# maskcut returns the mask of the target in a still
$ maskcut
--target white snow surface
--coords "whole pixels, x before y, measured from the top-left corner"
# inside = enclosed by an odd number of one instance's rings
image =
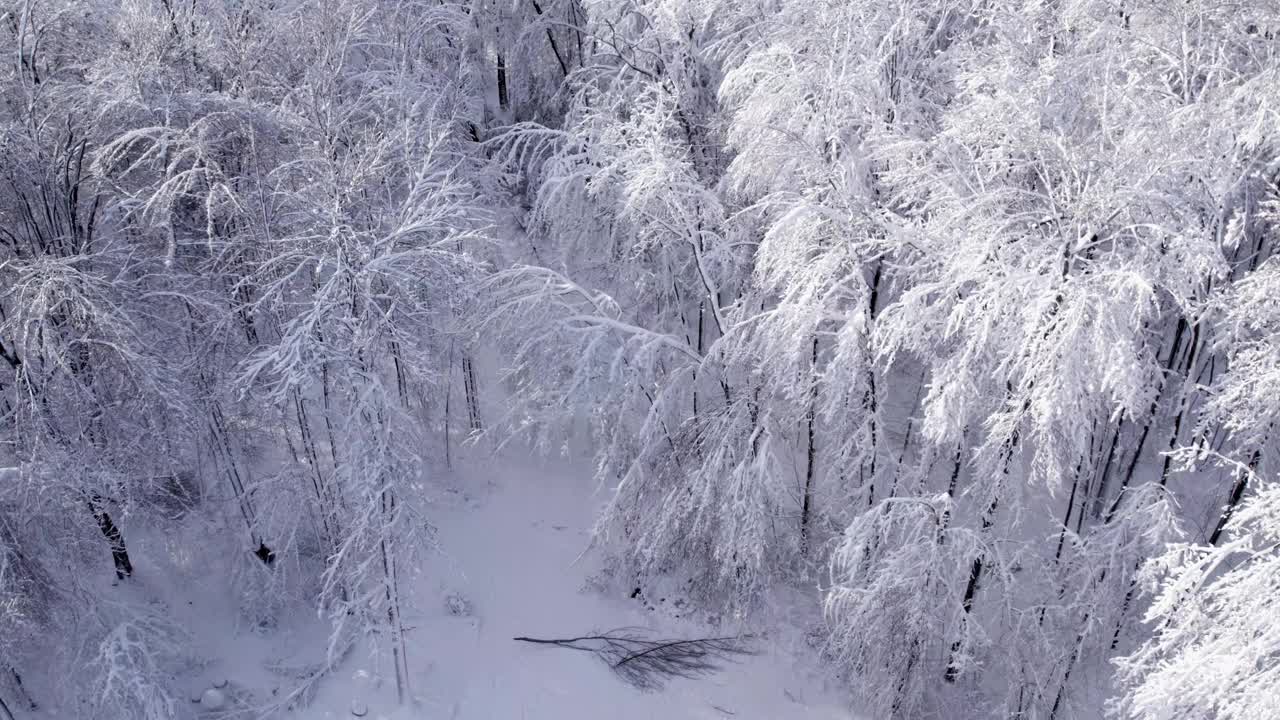
[[[300,720],[337,720],[353,717],[353,708],[371,720],[445,719],[454,720],[611,720],[730,718],[745,720],[854,720],[845,699],[816,665],[816,653],[803,648],[798,628],[741,628],[761,636],[754,644],[757,654],[726,664],[722,671],[696,680],[674,679],[659,691],[642,692],[624,683],[593,655],[563,648],[514,642],[515,635],[563,639],[621,627],[643,628],[655,637],[676,638],[732,634],[734,629],[711,627],[650,609],[621,593],[603,593],[592,581],[602,566],[598,551],[589,548],[591,526],[601,498],[587,474],[530,461],[500,469],[459,473],[433,504],[432,521],[438,529],[439,548],[406,581],[410,603],[405,615],[413,701],[398,706],[389,660],[378,661],[361,645],[321,682],[311,703],[283,715]],[[302,666],[321,657],[327,625],[312,614],[298,612],[270,631],[235,630],[234,612],[209,588],[193,584],[165,604],[187,610],[199,667],[180,678],[192,699],[216,682],[230,680],[227,694],[241,708],[260,706],[289,689],[289,682],[267,668],[273,662]],[[191,703],[194,718],[219,717]]]

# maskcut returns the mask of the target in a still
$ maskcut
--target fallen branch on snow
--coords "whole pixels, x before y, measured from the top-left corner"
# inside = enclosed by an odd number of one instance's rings
[[[622,628],[595,635],[564,639],[544,639],[525,637],[514,637],[515,641],[564,647],[594,654],[624,680],[641,690],[660,690],[666,680],[674,677],[695,678],[717,671],[726,663],[755,652],[749,645],[750,636],[737,636],[680,640],[654,640],[643,638],[640,630],[633,628]]]

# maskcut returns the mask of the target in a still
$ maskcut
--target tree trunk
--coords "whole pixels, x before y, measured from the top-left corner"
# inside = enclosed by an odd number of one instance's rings
[[[1242,498],[1247,485],[1250,473],[1238,469],[1228,501],[1222,512],[1219,520],[1209,538],[1209,545],[1217,545],[1227,525],[1234,513]],[[1260,460],[1260,450],[1255,450],[1248,464],[1249,471],[1255,470]]]
[[[132,575],[133,569],[124,539],[118,527],[104,507],[102,497],[94,495],[90,501],[90,509],[94,516],[102,533],[109,543],[117,578],[122,580]]]
[[[704,355],[704,337],[705,299],[699,301],[698,312],[696,349],[699,356]],[[696,419],[699,412],[699,403],[697,375],[697,367],[695,366],[692,372],[693,386],[692,403],[693,401],[692,414]]]
[[[963,462],[964,438],[967,433],[967,427],[957,445],[953,467],[949,480],[947,494],[948,501],[954,499],[956,489]],[[949,525],[951,516],[950,505],[944,512],[939,525],[938,540],[939,545],[944,544],[945,540],[945,532]]]
[[[1049,720],[1056,720],[1058,713],[1061,708],[1069,682],[1069,679],[1080,651],[1080,643],[1082,638],[1078,637],[1076,645],[1073,648],[1068,660],[1067,666],[1061,683],[1056,694],[1055,700],[1051,708],[1049,716]]]
[[[312,470],[311,479],[317,502],[317,508],[320,516],[321,530],[326,546],[326,552],[335,552],[339,544],[340,524],[336,505],[327,481],[322,472],[315,443],[306,409],[305,401],[296,389],[291,393],[294,401],[295,416],[299,427],[301,448],[305,462]]]
[[[1119,491],[1106,512],[1102,514],[1102,508],[1106,502],[1106,493],[1110,474],[1104,473],[1097,494],[1094,499],[1093,515],[1095,520],[1101,518],[1104,523],[1110,522],[1131,482],[1144,450],[1146,441],[1156,417],[1160,401],[1169,385],[1168,376],[1173,373],[1182,349],[1183,337],[1188,326],[1185,318],[1180,317],[1177,322],[1169,353],[1164,364],[1165,376],[1160,380],[1156,396],[1153,400],[1147,417],[1145,421],[1132,457],[1125,472]],[[1111,467],[1109,457],[1107,467]]]
[[[210,431],[212,443],[215,453],[221,452],[226,476],[235,497],[251,541],[251,547],[256,547],[254,554],[266,564],[270,565],[274,560],[275,554],[258,534],[256,526],[256,513],[252,504],[252,499],[245,485],[237,460],[233,454],[230,438],[225,419],[217,400],[213,400],[210,407]]]
[[[1089,490],[1093,493],[1093,503],[1091,512],[1086,512],[1085,507],[1089,502],[1089,495],[1087,494],[1081,498],[1081,512],[1077,515],[1076,526],[1076,533],[1081,534],[1085,517],[1090,514],[1095,520],[1102,515],[1112,467],[1116,457],[1118,442],[1124,430],[1126,417],[1122,416],[1117,423],[1111,435],[1111,440],[1106,458],[1098,476],[1096,489]]]
[[[868,507],[874,505],[875,493],[876,458],[878,447],[878,425],[877,421],[878,403],[876,384],[876,375],[873,367],[868,367],[867,372],[868,390],[864,399],[864,407],[870,416],[870,464],[865,482],[869,485],[868,492]],[[882,276],[882,263],[877,263],[870,286],[870,292],[868,300],[868,327],[872,327],[876,316],[877,311],[879,290]]]
[[[509,107],[509,103],[507,77],[507,72],[504,57],[501,52],[497,52],[496,59],[497,87],[499,106],[502,111],[507,111]]]
[[[387,616],[392,639],[393,660],[395,667],[397,696],[399,703],[403,705],[410,691],[408,667],[403,627],[400,609],[397,570],[394,556],[388,545],[385,528],[380,544],[381,556],[384,573],[384,590],[387,603]],[[396,513],[395,496],[390,490],[384,489],[381,494],[381,500],[384,522],[388,528],[394,523]]]
[[[478,388],[472,359],[469,354],[463,354],[462,365],[470,427],[472,431],[479,431],[483,429],[478,394]]]
[[[1078,488],[1084,465],[1084,457],[1082,456],[1079,460],[1073,476],[1073,481],[1066,506],[1066,512],[1060,531],[1055,553],[1055,561],[1060,561],[1065,541],[1065,536],[1068,530]]]
[[[909,451],[913,434],[914,416],[919,408],[926,377],[928,372],[927,367],[922,373],[920,379],[917,383],[917,388],[905,429],[903,444],[894,470],[894,474],[886,497],[896,497],[898,484],[901,473],[902,466]]]
[[[336,436],[331,419],[334,409],[331,403],[330,382],[328,368],[328,362],[321,362],[322,395],[325,427],[329,443],[330,455],[335,471],[337,471],[341,464],[337,448]]]
[[[980,551],[973,560],[962,601],[966,623],[971,613],[974,599],[978,590],[985,565],[983,556]],[[981,523],[982,535],[986,534],[994,524],[995,514],[998,508],[1000,492],[1012,458],[1015,438],[1005,450],[1002,474],[993,493],[991,502],[984,514]],[[951,645],[949,661],[943,679],[953,683],[958,677],[960,669],[956,663],[958,654],[962,644],[958,639]]]
[[[807,456],[805,478],[801,513],[800,544],[801,556],[807,555],[810,526],[810,516],[812,505],[812,488],[815,471],[815,426],[816,404],[818,396],[817,368],[819,341],[816,335],[812,341],[811,362],[811,369],[809,406],[806,413],[807,439]]]
[[[446,468],[452,468],[450,431],[452,422],[451,411],[453,352],[453,344],[451,340],[448,358],[448,363],[445,375],[446,379],[446,385],[444,395],[444,403],[443,434]]]
[[[1183,368],[1184,380],[1178,411],[1175,417],[1167,451],[1164,457],[1159,483],[1162,488],[1167,485],[1172,461],[1172,451],[1176,449],[1184,418],[1189,409],[1190,404],[1189,400],[1190,392],[1186,384],[1191,382],[1191,375],[1201,347],[1199,339],[1199,327],[1198,323],[1193,330],[1192,339],[1188,346],[1186,363]],[[1125,618],[1135,596],[1137,580],[1136,573],[1143,561],[1137,560],[1133,567],[1134,577],[1130,580],[1113,633],[1109,649],[1116,650],[1125,624]],[[1177,351],[1176,346],[1171,352],[1169,363],[1171,368]],[[1108,522],[1115,509],[1114,505],[1108,516]]]
[[[28,693],[20,675],[15,668],[10,667],[10,672],[13,678],[19,702],[25,704],[30,711],[37,711],[39,707],[35,700]]]
[[[547,28],[545,32],[547,38],[551,49],[557,61],[562,73],[562,78],[567,77],[568,73],[567,63],[563,57],[551,29]],[[543,10],[536,0],[532,0],[532,4],[535,11],[539,16],[543,16]]]

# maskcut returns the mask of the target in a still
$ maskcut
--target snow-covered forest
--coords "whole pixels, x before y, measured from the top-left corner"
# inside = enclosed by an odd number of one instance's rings
[[[463,558],[510,556],[538,568],[536,552],[510,529],[543,523],[565,502],[592,508],[564,563],[594,563],[587,592],[695,637],[752,637],[752,654],[800,637],[790,658],[819,674],[847,718],[1251,720],[1280,716],[1280,142],[1280,1],[1267,0],[0,0],[0,718],[344,717],[369,712],[362,699],[318,715],[327,687],[368,666],[375,700],[405,717],[518,717],[429,707],[464,639],[438,629],[436,587]],[[289,645],[301,659],[270,690],[187,697],[209,659],[192,637]],[[471,660],[473,682],[505,654],[535,665],[566,650],[511,643],[510,632]],[[495,594],[516,610],[549,578],[530,572]],[[547,474],[519,469],[552,462],[590,481],[553,491]],[[485,512],[477,499],[499,474],[520,494]],[[630,704],[636,683],[614,663],[613,704]],[[227,597],[229,624],[198,610],[199,595]],[[492,681],[514,709],[533,707],[519,687]],[[788,660],[742,687],[782,683]],[[797,703],[758,717],[811,718]],[[451,594],[449,613],[471,615],[471,599]],[[559,625],[555,638],[608,629]],[[648,717],[726,717],[670,709]],[[502,572],[477,560],[470,577]]]

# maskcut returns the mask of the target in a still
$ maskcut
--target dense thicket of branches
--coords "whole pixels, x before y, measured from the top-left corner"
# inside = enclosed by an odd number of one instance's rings
[[[100,681],[69,685],[76,716],[174,717],[166,647],[180,648],[170,626],[101,597],[103,552],[120,579],[150,568],[145,584],[166,583],[164,559],[138,557],[129,529],[167,526],[182,554],[209,563],[233,543],[246,610],[263,622],[292,597],[314,599],[334,624],[329,659],[338,659],[358,636],[381,638],[400,694],[409,692],[400,591],[412,554],[426,543],[420,484],[450,432],[466,433],[466,424],[445,415],[453,377],[470,351],[456,324],[489,233],[475,134],[485,121],[484,87],[472,73],[480,50],[465,6],[354,0],[317,3],[21,0],[0,5],[0,364],[0,634],[0,694],[13,706],[10,676],[47,677],[49,695],[66,686],[52,679],[86,673]],[[41,657],[42,635],[76,639],[56,658]],[[207,537],[217,520],[232,537]],[[173,524],[197,502],[198,518]]]
[[[598,529],[631,586],[668,585],[714,613],[760,618],[771,586],[822,583],[829,657],[873,717],[949,716],[961,701],[976,717],[1067,718],[1109,712],[1130,718],[1245,718],[1280,704],[1280,620],[1263,598],[1274,594],[1277,548],[1273,426],[1280,413],[1280,266],[1275,256],[1280,176],[1280,3],[1221,0],[59,0],[0,0],[0,696],[2,714],[45,695],[84,714],[169,718],[173,700],[159,667],[183,661],[176,628],[103,597],[103,585],[169,566],[130,547],[130,529],[164,527],[191,552],[219,543],[241,547],[235,581],[252,612],[268,615],[295,595],[315,598],[333,625],[330,662],[361,636],[380,638],[402,694],[409,692],[401,590],[414,553],[429,543],[421,483],[464,434],[486,429],[556,448],[589,427],[600,480],[613,490]],[[477,349],[503,351],[503,414],[482,419]],[[31,687],[33,666],[99,678],[70,689]],[[38,637],[76,638],[51,656]]]
[[[517,426],[556,442],[570,420],[589,418],[598,440],[598,476],[616,491],[600,525],[634,585],[680,585],[720,612],[756,613],[769,585],[815,576],[825,585],[829,650],[876,717],[951,717],[962,704],[976,717],[1063,718],[1101,714],[1100,698],[1114,694],[1113,713],[1135,717],[1249,717],[1261,703],[1277,703],[1275,621],[1244,597],[1268,564],[1235,565],[1240,554],[1275,558],[1260,510],[1238,518],[1272,470],[1277,317],[1272,282],[1280,176],[1277,135],[1280,106],[1280,8],[1275,3],[1070,1],[1066,2],[609,0],[584,4],[588,53],[565,79],[566,113],[552,121],[516,123],[488,144],[525,181],[527,248],[489,281],[487,326],[510,347]],[[1250,653],[1202,676],[1190,671],[1226,647],[1213,635],[1219,622],[1253,637]],[[1231,458],[1237,465],[1173,463],[1170,451]],[[1118,683],[1110,683],[1109,659],[1133,652]],[[1242,593],[1237,618],[1225,598]]]

